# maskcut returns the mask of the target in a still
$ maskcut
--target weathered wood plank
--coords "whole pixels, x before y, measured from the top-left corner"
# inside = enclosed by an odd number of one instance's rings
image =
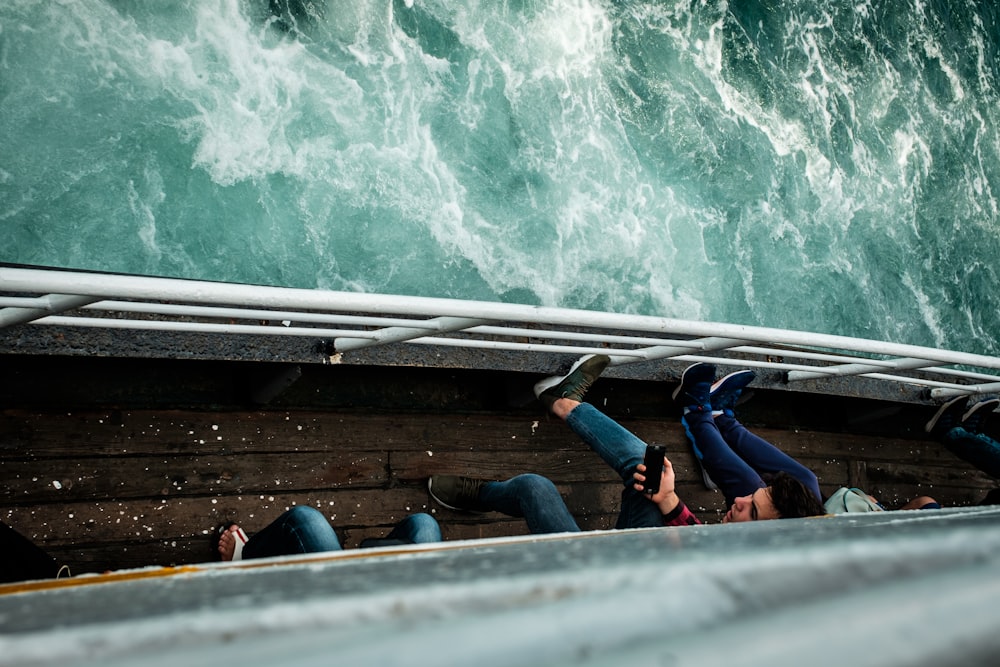
[[[0,499],[14,504],[28,498],[32,502],[65,502],[88,499],[98,500],[214,494],[271,493],[275,491],[350,487],[373,487],[387,485],[389,452],[332,450],[327,452],[300,452],[277,454],[115,457],[76,459],[37,459],[29,461],[0,461]]]
[[[907,464],[893,463],[870,462],[868,466],[869,478],[874,485],[884,484],[910,485],[914,488],[934,487],[979,490],[985,495],[986,491],[997,486],[997,482],[981,471],[970,468],[932,466],[920,466]]]
[[[226,410],[211,409],[127,410],[87,407],[58,412],[20,408],[0,409],[0,499],[6,507],[0,517],[82,571],[159,564],[194,563],[210,558],[209,533],[223,520],[234,519],[254,533],[293,504],[317,506],[329,517],[346,547],[355,547],[364,537],[384,535],[398,519],[412,512],[431,511],[440,520],[446,540],[526,534],[525,522],[495,514],[475,515],[444,510],[430,501],[423,482],[428,475],[442,473],[501,479],[529,471],[553,478],[582,529],[605,529],[614,526],[620,502],[621,480],[559,420],[535,406],[528,410],[501,406],[467,414],[343,408],[332,409]],[[887,435],[775,428],[750,426],[815,471],[826,494],[843,485],[861,486],[894,508],[915,495],[928,494],[948,505],[976,503],[995,483],[913,429]],[[622,405],[615,405],[614,418],[644,441],[665,443],[674,466],[682,499],[705,521],[720,521],[724,509],[721,494],[706,489],[677,417],[666,403],[664,416],[637,418]]]

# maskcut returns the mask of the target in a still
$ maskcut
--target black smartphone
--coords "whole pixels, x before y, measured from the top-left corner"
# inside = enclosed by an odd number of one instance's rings
[[[646,480],[643,485],[644,491],[647,495],[654,495],[659,491],[662,472],[664,466],[665,446],[658,444],[648,444],[646,448],[644,463],[646,469],[644,473]]]

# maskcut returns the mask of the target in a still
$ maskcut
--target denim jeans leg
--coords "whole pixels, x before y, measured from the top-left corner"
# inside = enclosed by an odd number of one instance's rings
[[[248,559],[294,554],[323,552],[340,550],[341,546],[334,530],[321,512],[311,507],[303,506],[296,506],[284,513],[275,521],[249,539],[243,550],[243,558]]]
[[[759,474],[772,474],[783,471],[796,478],[812,491],[817,499],[822,501],[822,496],[815,474],[793,458],[767,441],[748,430],[732,416],[722,415],[716,417],[716,424],[728,446]]]
[[[758,489],[766,486],[759,474],[728,445],[710,412],[706,411],[691,411],[683,417],[687,430],[702,458],[702,464],[709,475],[723,493],[727,506],[732,504],[735,498],[747,495]]]
[[[397,540],[401,543],[408,544],[428,543],[439,542],[443,539],[439,524],[431,515],[424,513],[417,513],[407,517],[397,524],[385,539],[390,540]]]
[[[957,456],[983,472],[995,478],[1000,478],[1000,443],[984,434],[975,434],[960,427],[955,427],[946,432],[940,441],[946,448]]]
[[[502,482],[489,482],[483,485],[479,494],[479,501],[491,509],[511,516],[525,519],[531,534],[538,534],[564,532],[579,532],[579,528],[554,484],[548,478],[535,474],[522,474]]]
[[[566,419],[567,425],[620,476],[625,484],[630,487],[633,482],[633,475],[637,465],[643,462],[647,444],[589,403],[581,403],[569,413]]]
[[[602,413],[591,404],[582,403],[568,414],[566,421],[568,426],[621,477],[625,487],[622,492],[621,510],[616,525],[618,529],[662,526],[662,515],[658,507],[649,497],[633,488],[635,467],[644,460],[646,443],[616,422]]]
[[[621,508],[615,527],[617,529],[639,528],[646,527],[663,527],[663,517],[658,506],[650,500],[649,496],[627,485],[622,491]]]

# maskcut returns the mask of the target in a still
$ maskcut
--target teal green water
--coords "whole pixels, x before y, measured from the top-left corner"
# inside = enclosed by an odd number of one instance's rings
[[[0,261],[293,286],[509,301],[785,327],[1000,354],[1000,218],[1000,14],[992,4],[967,0],[911,1],[600,2],[596,0],[406,1],[179,0],[171,2],[5,0],[0,6]]]

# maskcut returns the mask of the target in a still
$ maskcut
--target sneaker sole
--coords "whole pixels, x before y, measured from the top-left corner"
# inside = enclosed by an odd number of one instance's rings
[[[938,410],[925,426],[925,431],[930,434],[941,417],[952,405],[959,401],[968,401],[968,396],[958,396],[941,405]]]
[[[750,384],[756,378],[756,374],[750,370],[740,370],[731,373],[718,380],[711,385],[710,392],[712,394],[716,393],[721,388],[730,380],[738,376],[749,376],[750,379],[745,383],[740,386],[740,389],[744,388]]]
[[[963,415],[961,419],[962,423],[966,422],[973,415],[980,411],[988,408],[988,411],[994,411],[997,406],[1000,405],[1000,399],[994,398],[980,401],[972,405]]]

